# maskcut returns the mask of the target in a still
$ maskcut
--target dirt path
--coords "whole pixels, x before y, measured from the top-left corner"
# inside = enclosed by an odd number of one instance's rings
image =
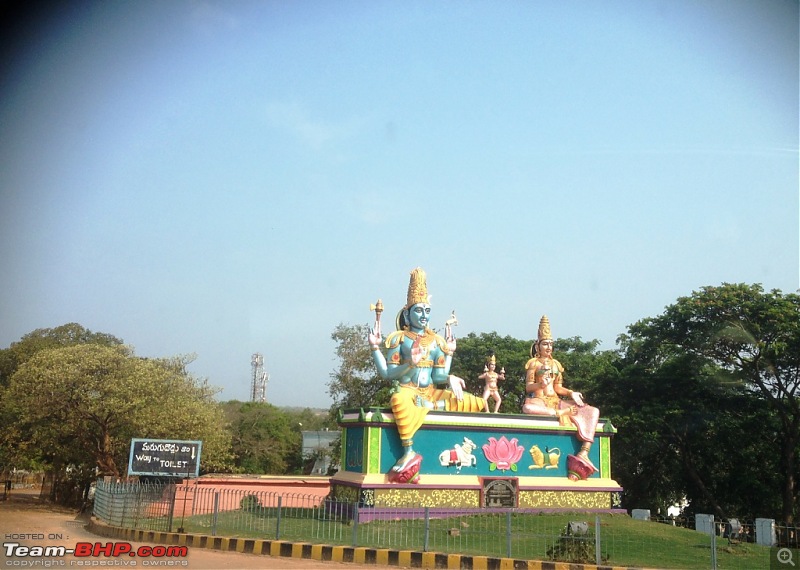
[[[38,499],[38,492],[14,490],[7,501],[0,500],[0,533],[3,539],[3,547],[0,553],[0,569],[15,568],[79,568],[89,566],[95,568],[151,567],[186,568],[193,570],[238,569],[351,570],[376,569],[375,565],[319,561],[216,551],[202,548],[189,548],[187,558],[138,558],[129,556],[90,558],[71,555],[42,557],[14,556],[24,550],[8,545],[17,544],[23,547],[36,547],[61,546],[74,549],[77,543],[82,542],[107,544],[114,541],[89,533],[84,527],[88,520],[87,515],[79,515],[76,511],[44,503]],[[156,546],[156,543],[131,542],[133,550],[145,545]],[[150,566],[157,563],[162,566]]]

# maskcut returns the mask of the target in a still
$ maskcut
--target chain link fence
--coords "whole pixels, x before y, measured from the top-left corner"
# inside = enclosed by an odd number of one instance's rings
[[[769,568],[778,549],[797,548],[796,528],[771,524],[771,542],[759,541],[757,525],[749,522],[715,520],[709,515],[659,520],[640,520],[623,514],[539,513],[516,509],[449,510],[426,508],[393,508],[380,505],[365,507],[353,502],[335,501],[312,495],[244,491],[169,484],[121,483],[98,481],[94,499],[94,515],[106,524],[127,528],[221,536],[492,557],[669,569],[740,569]]]

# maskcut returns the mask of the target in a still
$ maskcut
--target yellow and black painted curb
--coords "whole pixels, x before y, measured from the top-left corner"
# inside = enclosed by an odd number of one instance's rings
[[[382,567],[391,566],[411,568],[465,570],[636,570],[629,567],[592,565],[467,555],[360,547],[337,546],[263,539],[220,537],[216,536],[122,528],[106,525],[93,517],[87,528],[90,532],[108,538],[121,538],[135,542],[150,542],[241,553],[322,561],[370,564]]]

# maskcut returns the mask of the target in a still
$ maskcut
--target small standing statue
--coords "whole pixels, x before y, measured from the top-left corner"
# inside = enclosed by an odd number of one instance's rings
[[[552,357],[553,343],[548,316],[543,316],[540,321],[537,340],[532,347],[532,357],[526,364],[526,397],[522,409],[525,414],[557,416],[561,426],[574,425],[577,429],[577,439],[582,442],[578,455],[568,457],[568,468],[571,479],[585,479],[597,471],[588,456],[593,440],[599,416],[599,410],[584,403],[581,393],[563,387],[563,367],[560,362]]]
[[[486,403],[486,412],[489,413],[489,398],[491,397],[495,402],[493,413],[498,412],[502,400],[498,388],[497,382],[501,380],[505,380],[505,371],[503,367],[499,373],[495,372],[496,366],[496,358],[493,353],[488,359],[483,372],[478,378],[486,383],[483,394],[483,399]]]
[[[383,341],[380,325],[380,311],[384,310],[381,302],[372,307],[376,312],[376,323],[368,337],[374,363],[380,376],[385,379],[397,382],[398,387],[391,397],[391,407],[403,449],[402,455],[388,473],[388,481],[400,483],[417,483],[422,457],[413,450],[413,437],[430,410],[463,411],[481,411],[486,403],[476,396],[464,392],[465,384],[464,380],[449,373],[456,342],[451,326],[456,323],[454,314],[446,324],[444,339],[428,327],[431,312],[425,272],[419,267],[411,272],[406,304],[398,316],[397,329]]]

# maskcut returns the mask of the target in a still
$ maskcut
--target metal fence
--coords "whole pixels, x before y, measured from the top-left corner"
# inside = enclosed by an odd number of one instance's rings
[[[199,486],[111,483],[99,481],[95,492],[94,515],[108,524],[120,527],[221,536],[459,554],[528,560],[547,560],[605,565],[674,569],[737,569],[769,568],[778,548],[797,548],[797,543],[781,542],[781,537],[797,541],[795,528],[774,525],[774,547],[757,544],[753,524],[737,522],[737,533],[730,521],[712,520],[711,527],[703,527],[698,519],[637,520],[627,515],[574,513],[543,514],[517,509],[476,509],[464,511],[423,508],[394,508],[379,505],[366,507],[351,502],[333,501],[320,496],[207,488]]]

